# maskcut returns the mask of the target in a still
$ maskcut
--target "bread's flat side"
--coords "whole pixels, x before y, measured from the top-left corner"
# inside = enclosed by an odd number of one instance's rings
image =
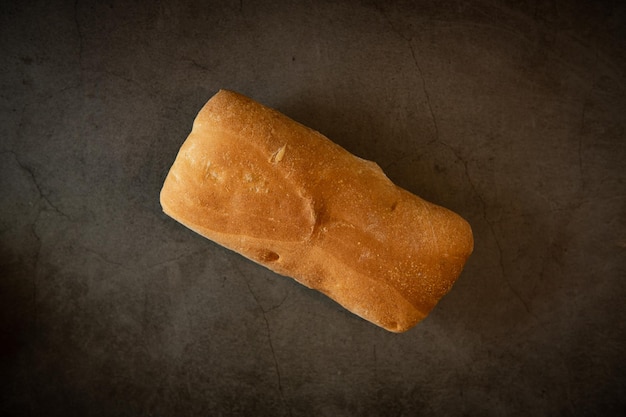
[[[318,133],[277,112],[236,93],[222,90],[213,97],[198,114],[191,133],[181,148],[161,190],[161,204],[167,214],[198,233],[281,274],[290,276],[305,285],[323,292],[354,313],[390,331],[399,332],[407,330],[425,317],[456,280],[473,248],[472,232],[467,222],[451,211],[425,201],[393,184],[375,163],[356,157]]]

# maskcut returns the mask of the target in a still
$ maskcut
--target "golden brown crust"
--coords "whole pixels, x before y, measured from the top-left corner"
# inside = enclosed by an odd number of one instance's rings
[[[275,111],[234,92],[221,90],[207,103],[197,116],[191,133],[181,148],[161,190],[161,204],[167,214],[198,233],[255,261],[278,273],[290,276],[308,287],[321,291],[354,313],[390,331],[404,332],[426,316],[456,280],[474,247],[470,225],[455,213],[426,201],[394,185],[375,163],[358,158],[318,133]]]

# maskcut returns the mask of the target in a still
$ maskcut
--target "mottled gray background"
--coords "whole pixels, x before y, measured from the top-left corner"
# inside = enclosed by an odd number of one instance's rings
[[[495,416],[616,415],[626,410],[626,136],[626,9],[623,2],[537,1],[248,1],[2,1],[0,8],[0,347],[0,415],[164,416],[368,416],[456,415]],[[164,177],[201,106],[221,87],[239,91],[319,130],[355,154],[378,162],[396,183],[469,219],[475,233],[475,251],[457,284],[425,321],[404,335],[390,334],[352,315],[332,301],[192,233],[161,213],[158,196]]]

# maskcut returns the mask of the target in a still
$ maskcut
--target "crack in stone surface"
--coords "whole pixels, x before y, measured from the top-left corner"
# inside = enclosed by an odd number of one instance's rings
[[[206,253],[208,249],[203,249],[194,252],[188,253],[184,253],[180,255],[173,258],[157,262],[149,265],[149,268],[154,268],[159,267],[173,263],[177,262],[188,257],[191,257],[202,253]]]
[[[29,176],[32,182],[35,187],[40,198],[54,211],[58,214],[70,221],[71,221],[70,217],[55,205],[51,201],[43,191],[32,169],[28,167],[22,163],[17,155],[17,153],[11,150],[1,152],[11,154],[14,158],[19,167]]]
[[[582,153],[583,141],[583,137],[585,133],[585,124],[587,105],[586,100],[583,104],[581,113],[580,130],[578,137],[578,150],[577,148],[578,156],[578,166],[580,179],[583,190],[585,189],[585,181],[583,167],[583,158]]]
[[[374,379],[377,383],[379,381],[378,368],[378,360],[377,355],[376,346],[374,343],[373,348],[373,361],[374,375]]]
[[[73,15],[75,27],[78,35],[78,60],[79,68],[82,73],[83,67],[83,46],[84,38],[78,16],[78,5],[79,1],[75,0],[73,8],[74,13]]]
[[[268,342],[271,352],[274,364],[275,371],[277,378],[277,386],[281,400],[289,415],[293,415],[290,408],[286,401],[282,385],[282,379],[277,358],[273,344],[271,334],[271,329],[267,315],[268,312],[277,308],[283,303],[286,298],[286,296],[278,305],[273,307],[268,310],[264,309],[258,298],[251,287],[248,279],[239,266],[234,262],[231,263],[243,279],[249,292],[253,298],[258,307],[261,311],[267,332]]]
[[[130,271],[131,269],[129,268],[124,264],[110,259],[99,252],[91,248],[82,245],[82,249],[94,255],[106,263],[112,265],[119,267],[125,270]]]
[[[412,60],[421,81],[422,90],[425,96],[427,105],[433,125],[435,137],[430,143],[439,140],[439,130],[437,121],[432,106],[430,96],[427,89],[423,71],[415,53],[415,50],[413,46],[413,37],[405,36],[402,32],[397,29],[381,7],[379,10],[389,26],[396,35],[406,42],[411,54]]]
[[[482,217],[487,224],[491,234],[496,244],[498,252],[498,260],[501,272],[502,278],[505,282],[512,293],[521,303],[528,314],[532,315],[535,319],[539,320],[531,311],[528,304],[511,282],[506,275],[506,269],[504,263],[503,249],[497,235],[493,222],[488,218],[487,209],[487,203],[477,189],[469,173],[468,162],[460,156],[458,152],[450,145],[440,140],[440,142],[450,149],[457,159],[463,163],[464,167],[464,172],[467,179],[473,192],[479,200],[481,204]]]
[[[277,304],[265,310],[265,313],[268,313],[281,307],[287,298],[289,294],[285,294],[285,295],[281,301]]]
[[[436,118],[432,107],[430,98],[423,73],[423,72],[415,54],[414,49],[412,45],[412,39],[407,40],[413,61],[420,77],[422,85],[422,89],[425,96],[431,119],[433,123],[435,134],[434,142],[439,140],[439,130]]]
[[[188,62],[193,66],[202,70],[202,71],[211,72],[211,69],[205,65],[202,64],[195,60],[195,59],[187,57],[183,57],[182,60]]]
[[[37,230],[37,226],[41,219],[42,213],[50,209],[67,220],[71,220],[69,216],[52,203],[42,189],[33,170],[22,162],[15,151],[11,150],[1,150],[0,154],[11,155],[18,167],[30,180],[35,188],[38,198],[38,203],[35,208],[37,211],[34,219],[29,225],[32,235],[36,241],[36,245],[33,256],[33,272],[31,281],[32,291],[32,316],[33,324],[36,328],[38,320],[38,305],[37,301],[38,295],[38,276],[40,272],[43,247],[44,247],[43,238]],[[22,121],[18,127],[18,138],[22,125]]]
[[[587,111],[591,104],[592,95],[594,91],[597,77],[598,79],[599,51],[596,45],[594,53],[594,61],[590,76],[591,80],[590,85],[586,93],[586,97],[583,102],[582,105],[580,120],[580,129],[578,135],[578,145],[577,149],[578,155],[578,166],[581,186],[583,194],[586,190],[584,170],[583,145],[583,141],[586,129]]]

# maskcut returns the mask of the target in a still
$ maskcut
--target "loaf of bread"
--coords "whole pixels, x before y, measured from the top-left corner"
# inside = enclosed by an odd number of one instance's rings
[[[355,314],[392,332],[405,332],[426,316],[456,280],[473,249],[473,239],[470,225],[455,213],[426,201],[393,184],[376,163],[356,157],[321,134],[298,123],[276,111],[234,92],[222,90],[209,100],[196,117],[191,133],[182,146],[164,184],[160,198],[165,213],[194,231],[280,274],[292,277],[303,285],[322,292]]]

